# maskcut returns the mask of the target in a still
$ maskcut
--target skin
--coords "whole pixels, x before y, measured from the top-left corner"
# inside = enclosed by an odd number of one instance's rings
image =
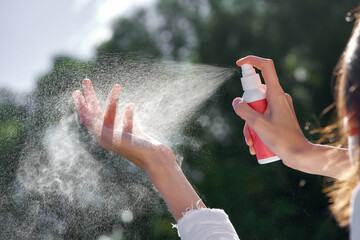
[[[84,95],[79,91],[73,92],[73,98],[82,122],[98,141],[102,147],[123,156],[144,170],[160,193],[168,206],[173,216],[176,220],[180,219],[188,207],[196,205],[200,198],[190,184],[175,160],[174,154],[168,147],[147,136],[138,128],[134,119],[134,104],[128,104],[125,109],[122,123],[116,112],[117,108],[117,99],[121,89],[120,85],[115,85],[109,94],[107,99],[105,112],[102,112],[92,84],[89,79],[83,79],[83,85]],[[199,206],[206,209],[206,206],[200,201]]]
[[[252,155],[256,154],[250,134],[249,126],[255,131],[266,146],[282,159],[283,163],[287,166],[303,172],[337,178],[341,179],[344,173],[351,167],[347,149],[337,148],[331,146],[312,144],[306,139],[301,130],[297,121],[292,101],[290,95],[284,92],[279,82],[272,59],[266,59],[254,56],[248,56],[238,60],[236,64],[240,66],[244,64],[250,64],[262,71],[262,75],[265,81],[266,87],[266,95],[268,102],[268,106],[263,115],[254,110],[245,102],[240,98],[234,98],[233,105],[236,114],[246,121],[243,131],[246,143],[249,147],[249,150]],[[287,136],[285,138],[278,136]]]
[[[90,79],[84,79],[83,84],[83,93],[77,90],[73,92],[73,98],[82,122],[104,148],[123,156],[144,170],[160,193],[165,201],[175,219],[179,220],[188,207],[194,206],[198,201],[200,207],[207,208],[188,181],[176,161],[173,153],[167,146],[147,136],[138,128],[134,119],[134,104],[127,104],[122,120],[117,114],[117,100],[121,90],[120,85],[115,85],[107,97],[105,112],[102,112]],[[236,114],[246,121],[244,129],[245,140],[251,154],[256,154],[248,127],[253,128],[261,139],[276,155],[280,157],[286,166],[308,173],[340,178],[350,166],[348,159],[348,150],[329,146],[312,144],[304,136],[298,124],[290,95],[285,93],[281,87],[272,60],[252,56],[248,56],[237,61],[238,66],[247,63],[261,70],[265,81],[268,104],[267,110],[262,114],[255,111],[240,98],[234,98],[233,105]]]

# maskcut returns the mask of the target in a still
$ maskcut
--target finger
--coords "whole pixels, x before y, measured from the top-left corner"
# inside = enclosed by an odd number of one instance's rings
[[[102,114],[102,112],[97,98],[91,81],[88,79],[84,79],[83,82],[84,96],[85,94],[86,101],[88,105],[90,111],[94,113],[97,116],[101,116]]]
[[[83,94],[79,91],[78,90],[73,92],[73,98],[74,102],[79,114],[81,120],[84,125],[87,126],[89,123],[90,115],[91,115],[86,104]]]
[[[243,99],[239,98],[235,98],[232,103],[236,114],[247,122],[249,126],[253,128],[256,132],[256,130],[261,128],[261,123],[263,120],[263,115],[257,112],[248,105]]]
[[[114,85],[114,86],[108,96],[106,104],[106,108],[104,116],[104,124],[108,125],[113,126],[115,121],[117,108],[117,99],[120,93],[121,89],[122,88],[118,85]]]
[[[238,60],[236,63],[239,67],[240,66],[244,64],[249,64],[261,70],[265,83],[267,86],[270,95],[275,95],[280,93],[283,92],[283,91],[278,80],[278,79],[274,65],[273,61],[270,59],[261,58],[256,56],[248,56]]]
[[[251,136],[249,127],[247,123],[245,123],[244,127],[243,132],[245,139],[246,143],[248,146],[252,146],[253,145],[253,141]]]
[[[256,152],[254,146],[250,146],[249,149],[250,154],[252,155],[256,155]]]
[[[134,111],[134,104],[130,103],[125,108],[124,115],[124,119],[123,117],[124,122],[123,131],[125,132],[132,133],[133,129],[133,125]]]

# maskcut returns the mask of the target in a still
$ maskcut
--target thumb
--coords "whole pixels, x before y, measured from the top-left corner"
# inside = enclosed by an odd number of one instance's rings
[[[255,127],[255,122],[263,118],[262,114],[259,113],[250,107],[243,99],[238,97],[239,98],[235,98],[232,103],[235,113],[244,120],[253,128]]]

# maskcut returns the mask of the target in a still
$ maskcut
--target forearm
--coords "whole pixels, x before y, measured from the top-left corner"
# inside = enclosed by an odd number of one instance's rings
[[[175,162],[165,162],[165,163],[152,168],[146,171],[151,180],[162,196],[176,221],[182,217],[182,213],[186,211],[186,209],[192,206],[195,206],[198,201],[201,200],[191,185],[186,178],[181,169]],[[199,206],[203,208],[207,208],[202,201],[200,201]]]
[[[304,172],[313,174],[326,176],[339,179],[343,178],[343,173],[351,167],[348,154],[348,150],[343,148],[339,148],[326,145],[322,145],[309,143],[306,149],[300,153],[296,154],[292,162],[296,163],[293,168]]]

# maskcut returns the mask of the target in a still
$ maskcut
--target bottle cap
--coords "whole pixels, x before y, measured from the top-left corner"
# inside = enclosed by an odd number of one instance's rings
[[[256,73],[254,68],[249,64],[245,64],[241,65],[242,72],[242,76],[243,76],[241,79],[243,90],[246,91],[251,89],[260,87],[261,85],[261,81],[260,76]]]

